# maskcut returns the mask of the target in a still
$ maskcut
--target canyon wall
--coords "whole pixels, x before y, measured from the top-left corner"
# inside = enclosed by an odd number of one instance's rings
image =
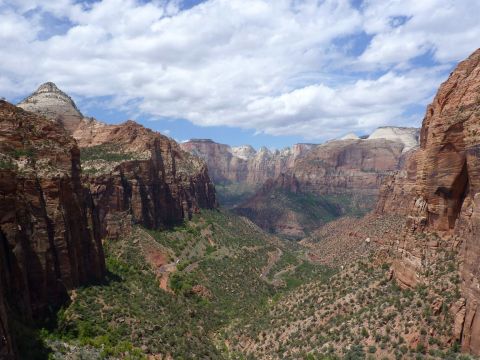
[[[236,147],[216,143],[208,139],[193,139],[180,144],[183,149],[205,160],[209,169],[213,181],[217,184],[242,183],[255,187],[262,185],[265,181],[276,177],[292,168],[296,160],[302,157],[310,150],[317,145],[311,144],[295,144],[290,148],[286,148],[282,150],[270,151],[264,146],[257,151],[248,145]]]
[[[0,246],[1,287],[0,312],[5,312],[6,305],[26,320],[41,319],[56,307],[60,306],[68,297],[67,290],[85,283],[101,280],[105,273],[105,267],[98,215],[94,207],[91,193],[81,184],[80,169],[80,152],[75,142],[61,126],[40,116],[27,112],[4,101],[0,101]],[[8,349],[11,345],[3,345]]]
[[[360,139],[349,134],[346,139],[330,141],[322,145],[308,144],[296,144],[291,147],[273,152],[263,147],[256,152],[251,146],[232,147],[216,143],[210,140],[193,139],[180,145],[183,149],[204,159],[208,165],[213,181],[218,184],[229,183],[244,183],[254,187],[258,187],[270,179],[274,179],[288,172],[294,175],[301,185],[304,191],[321,194],[330,193],[340,193],[361,191],[376,195],[384,179],[400,168],[407,153],[418,145],[418,129],[410,128],[382,127],[378,129],[367,139]]]
[[[92,195],[93,205],[98,213],[101,229],[101,236],[117,237],[124,233],[132,222],[140,224],[148,228],[162,229],[178,223],[191,217],[192,213],[202,208],[212,208],[216,206],[215,191],[204,162],[181,149],[177,143],[169,138],[146,128],[133,121],[128,121],[119,125],[108,125],[92,118],[87,118],[82,116],[72,99],[52,83],[47,83],[42,85],[31,95],[21,102],[19,106],[47,117],[54,122],[63,125],[77,142],[82,154],[82,182],[88,186]]]
[[[69,299],[68,290],[84,284],[103,280],[105,273],[105,262],[101,240],[104,236],[117,238],[125,234],[134,222],[149,228],[162,229],[187,219],[201,208],[212,208],[216,206],[215,191],[204,162],[184,151],[173,140],[147,129],[132,121],[117,125],[107,125],[90,118],[84,118],[71,99],[51,82],[43,85],[17,107],[4,101],[0,101],[0,342],[0,358],[17,356],[9,327],[12,313],[17,320],[28,322],[43,320]]]
[[[393,269],[397,280],[403,287],[412,287],[426,280],[424,275],[432,262],[441,261],[440,253],[445,250],[455,252],[460,266],[461,288],[462,296],[451,310],[454,316],[454,335],[462,344],[463,349],[480,355],[480,153],[480,48],[466,60],[460,63],[445,83],[442,84],[432,103],[427,108],[421,131],[421,147],[406,161],[402,171],[382,188],[381,200],[377,208],[378,213],[405,212],[408,216],[407,228],[402,241],[394,246],[397,254]],[[434,237],[421,235],[434,233]]]
[[[399,168],[404,147],[403,143],[383,139],[367,140],[357,140],[353,139],[332,141],[318,146],[311,150],[302,158],[296,161],[292,170],[303,191],[319,194],[329,194],[362,193],[366,195],[376,195],[385,177],[391,174]]]
[[[163,229],[188,219],[201,208],[213,209],[216,205],[215,190],[210,180],[206,164],[198,158],[180,149],[176,142],[160,134],[154,132],[132,121],[117,125],[100,124],[90,119],[89,124],[85,124],[84,131],[77,130],[74,134],[82,150],[82,166],[84,173],[83,182],[89,186],[95,205],[98,210],[104,236],[117,237],[124,231],[119,225],[119,216],[125,215],[134,222],[153,229]],[[88,130],[89,127],[95,127],[95,131]]]

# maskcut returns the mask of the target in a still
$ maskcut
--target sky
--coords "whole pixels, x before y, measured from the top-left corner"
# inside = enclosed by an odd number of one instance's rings
[[[50,80],[73,98],[83,113],[109,123],[120,123],[130,118],[180,141],[192,138],[207,138],[232,145],[248,144],[278,148],[301,142],[317,143],[353,132],[359,135],[367,134],[380,126],[420,126],[426,106],[432,99],[437,89],[456,65],[479,47],[480,31],[480,0],[156,0],[152,1],[138,0],[0,0],[0,96],[15,103],[34,91],[41,84]]]

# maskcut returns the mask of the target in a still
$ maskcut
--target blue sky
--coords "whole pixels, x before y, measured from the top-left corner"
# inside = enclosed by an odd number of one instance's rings
[[[73,97],[84,114],[112,124],[132,119],[181,141],[191,138],[208,138],[233,145],[248,144],[279,148],[299,142],[320,142],[349,133],[367,134],[380,125],[420,126],[425,107],[431,100],[437,88],[457,63],[477,49],[480,36],[480,2],[475,0],[207,0],[200,2],[196,0],[112,0],[84,1],[0,0],[0,95],[13,102],[20,101],[43,82],[52,81]]]

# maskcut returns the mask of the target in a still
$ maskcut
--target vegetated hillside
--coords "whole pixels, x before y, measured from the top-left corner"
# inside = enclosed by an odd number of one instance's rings
[[[269,180],[251,197],[233,209],[235,213],[246,217],[266,231],[289,239],[300,240],[316,229],[330,221],[345,215],[356,216],[362,216],[372,209],[374,205],[374,197],[351,194],[317,194],[303,191],[301,186],[296,177],[290,174],[282,174],[274,180]]]
[[[402,290],[391,278],[389,261],[385,261],[384,255],[367,257],[350,264],[327,281],[314,281],[304,285],[270,303],[261,315],[230,327],[223,336],[232,354],[243,354],[245,358],[260,359],[336,359],[395,358],[399,359],[420,358],[430,359],[468,357],[459,355],[459,345],[451,342],[453,329],[452,316],[448,310],[459,298],[459,281],[454,254],[444,253],[443,263],[431,268],[431,282],[412,290]]]
[[[259,187],[260,186],[255,186],[249,185],[245,183],[237,183],[219,184],[215,184],[216,197],[218,201],[220,207],[227,209],[234,209],[239,205],[243,203],[255,194]]]
[[[105,357],[122,358],[145,358],[154,354],[158,358],[188,359],[197,358],[226,358],[228,352],[222,337],[223,330],[250,317],[260,316],[274,299],[312,280],[331,276],[334,271],[325,266],[312,264],[304,260],[302,249],[265,233],[255,225],[244,218],[218,211],[203,211],[184,225],[169,231],[154,231],[136,227],[130,236],[117,240],[108,240],[105,246],[108,274],[105,283],[76,290],[72,295],[72,303],[59,313],[56,325],[40,333],[46,347],[53,349],[52,357],[61,358],[76,355],[93,359]]]

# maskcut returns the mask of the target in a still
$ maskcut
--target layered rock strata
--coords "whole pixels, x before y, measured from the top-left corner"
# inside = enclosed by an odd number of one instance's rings
[[[214,208],[216,204],[214,187],[210,180],[206,164],[196,157],[180,149],[176,142],[158,133],[152,131],[132,121],[128,121],[119,125],[107,125],[90,119],[87,124],[82,124],[74,134],[82,150],[82,167],[84,171],[84,182],[89,185],[103,228],[102,235],[116,237],[124,231],[118,227],[118,217],[125,214],[135,222],[148,228],[159,229],[168,227],[189,218],[201,208]]]
[[[5,298],[0,300],[0,312],[8,304],[26,319],[41,318],[68,298],[67,290],[88,282],[101,280],[105,273],[104,255],[100,238],[100,224],[90,191],[82,185],[80,173],[80,152],[75,142],[61,126],[40,116],[27,112],[4,101],[0,101],[0,241],[1,293]]]
[[[40,86],[38,90],[21,102],[19,106],[45,116],[51,120],[61,124],[75,139],[80,147],[82,156],[83,182],[89,186],[92,196],[94,205],[98,212],[101,225],[101,236],[117,237],[127,229],[132,221],[148,228],[164,228],[187,219],[200,208],[212,208],[216,206],[215,191],[204,162],[182,150],[176,142],[169,138],[145,128],[131,120],[119,125],[108,125],[92,118],[83,117],[70,97],[57,88],[54,83],[47,83]]]
[[[352,140],[343,140],[333,141],[317,146],[295,162],[292,172],[300,184],[303,191],[319,194],[331,194],[352,192],[372,195],[376,195],[385,177],[391,174],[399,168],[404,147],[402,143],[383,139],[367,140],[350,139]]]
[[[317,145],[311,144],[296,144],[292,147],[281,150],[271,151],[264,146],[257,151],[248,145],[233,148],[227,145],[216,143],[208,139],[192,139],[187,142],[180,144],[183,149],[205,160],[207,164],[213,181],[218,184],[243,183],[254,187],[262,185],[265,181],[276,177],[292,168],[296,160],[302,157],[310,150]]]
[[[406,161],[404,170],[384,187],[379,206],[376,210],[381,213],[398,212],[402,213],[405,206],[408,210],[408,226],[403,239],[396,245],[397,257],[394,267],[395,277],[404,287],[411,287],[423,282],[430,263],[442,260],[442,251],[456,252],[460,270],[462,298],[450,309],[455,317],[454,335],[462,344],[464,350],[480,355],[480,250],[480,48],[466,60],[460,63],[445,83],[442,84],[432,103],[427,108],[421,131],[421,145],[419,150]],[[403,201],[397,201],[401,196]]]
[[[48,82],[41,85],[35,92],[17,105],[25,110],[37,113],[45,117],[56,121],[70,132],[73,132],[78,126],[84,117],[78,109],[70,96],[69,96],[62,91],[52,82]]]

